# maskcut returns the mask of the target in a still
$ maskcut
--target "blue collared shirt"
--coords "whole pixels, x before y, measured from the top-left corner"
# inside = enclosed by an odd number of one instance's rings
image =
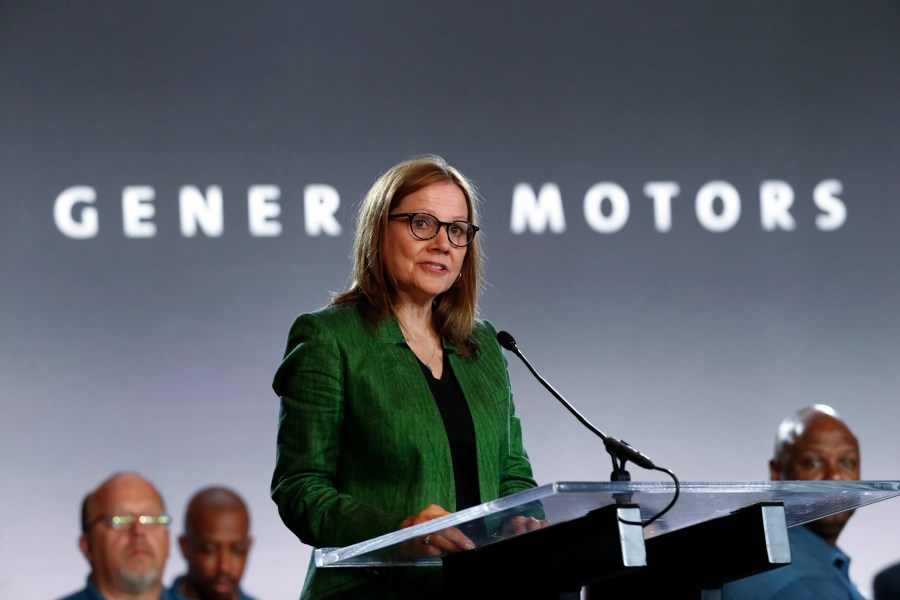
[[[62,600],[107,600],[100,592],[94,584],[90,576],[88,576],[85,588],[61,599]],[[163,586],[160,596],[160,600],[176,600],[173,594]]]
[[[788,529],[792,559],[791,564],[727,584],[723,588],[723,600],[755,600],[763,598],[775,600],[865,600],[848,577],[850,558],[836,546],[831,546],[807,527],[798,526]]]

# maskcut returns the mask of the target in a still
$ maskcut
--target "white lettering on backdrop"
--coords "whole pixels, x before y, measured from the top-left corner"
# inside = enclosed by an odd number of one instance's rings
[[[123,231],[126,236],[132,238],[147,238],[156,236],[156,224],[150,220],[155,216],[155,207],[153,203],[155,196],[155,189],[149,186],[129,186],[123,189],[122,200]]]
[[[515,184],[512,195],[510,230],[513,234],[561,234],[566,232],[566,219],[562,193],[557,182],[544,182],[537,190],[528,183]],[[181,186],[178,196],[179,231],[183,237],[220,237],[225,234],[224,206],[226,196],[220,186],[210,185],[203,191],[197,186]],[[53,218],[58,231],[70,239],[81,240],[93,238],[100,234],[101,224],[97,190],[92,186],[78,185],[63,190],[54,201]],[[612,234],[624,229],[631,217],[631,201],[625,188],[614,182],[604,181],[592,185],[583,196],[582,209],[586,224],[597,233]],[[701,185],[694,195],[694,214],[698,223],[709,232],[722,233],[731,229],[740,221],[744,202],[737,188],[726,181],[714,180]],[[335,187],[325,184],[311,184],[304,187],[302,197],[305,233],[309,236],[340,236],[344,230],[336,215],[340,207],[340,195]],[[794,231],[798,225],[794,215],[796,192],[788,182],[772,179],[761,181],[758,190],[759,222],[764,231]],[[282,234],[281,211],[281,188],[276,185],[251,185],[246,192],[247,230],[252,237],[277,237]],[[122,233],[127,238],[151,238],[157,235],[155,187],[125,186],[121,191]],[[839,179],[827,179],[817,183],[812,192],[812,201],[818,211],[813,221],[819,231],[835,231],[846,223],[847,209],[841,197],[843,185]],[[673,230],[672,206],[682,192],[682,186],[672,181],[650,181],[643,185],[643,195],[652,201],[655,231],[665,233]]]
[[[543,233],[549,228],[552,233],[563,233],[566,227],[561,194],[558,186],[553,183],[544,184],[536,195],[529,184],[520,183],[516,185],[513,191],[511,219],[510,224],[512,232],[518,234],[527,232],[536,233]]]
[[[547,182],[542,184],[537,195],[529,183],[517,183],[514,189],[510,230],[515,234],[552,232],[561,234],[565,229],[565,217],[561,192],[557,183]],[[694,212],[698,223],[706,230],[715,233],[727,232],[739,222],[742,212],[742,200],[739,192],[733,185],[725,181],[714,180],[706,183],[697,190],[694,200]],[[628,222],[631,204],[626,190],[614,182],[599,182],[588,189],[583,200],[585,222],[596,232],[608,234],[622,230]],[[795,199],[794,189],[789,183],[778,180],[765,180],[760,184],[758,195],[761,225],[765,231],[793,231],[796,227],[796,220],[791,212]],[[815,218],[816,228],[821,231],[833,231],[843,226],[847,215],[846,206],[839,196],[843,191],[842,183],[835,178],[818,182],[813,191],[813,201],[819,212]],[[654,227],[663,234],[673,229],[672,202],[681,192],[681,186],[675,181],[650,181],[643,186],[643,194],[653,201]]]
[[[251,236],[258,237],[276,237],[281,235],[282,225],[277,219],[281,213],[281,207],[278,201],[281,195],[280,187],[272,185],[256,185],[250,187],[248,191],[248,225]]]
[[[211,185],[204,191],[195,186],[181,186],[178,197],[179,231],[183,237],[192,238],[201,233],[207,237],[221,237],[225,232],[224,209],[224,194],[221,186]],[[57,229],[68,238],[81,240],[95,237],[101,232],[96,188],[80,185],[67,188],[60,193],[54,202],[53,217]],[[125,186],[121,194],[122,234],[128,238],[153,238],[157,233],[155,198],[157,193],[152,186]],[[303,195],[305,230],[309,236],[340,236],[342,228],[336,217],[340,204],[340,196],[334,187],[324,184],[306,185]],[[252,237],[278,237],[282,233],[280,196],[282,191],[275,185],[253,185],[247,190],[248,231]]]
[[[88,239],[96,236],[98,232],[98,210],[93,206],[96,201],[96,191],[90,186],[72,186],[60,193],[55,202],[53,212],[55,224],[60,232],[72,239]],[[75,209],[79,205],[80,209],[76,217]]]

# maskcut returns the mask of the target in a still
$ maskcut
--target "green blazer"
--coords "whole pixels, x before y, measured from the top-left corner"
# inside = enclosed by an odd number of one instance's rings
[[[303,542],[315,547],[342,547],[397,530],[403,520],[433,502],[452,512],[456,509],[455,486],[449,445],[442,418],[415,356],[407,346],[395,319],[376,324],[368,323],[352,304],[329,307],[297,318],[290,331],[285,355],[272,384],[281,399],[276,462],[271,492],[284,522]],[[475,429],[479,486],[482,503],[536,486],[522,442],[521,427],[514,408],[505,357],[495,339],[496,331],[490,323],[479,320],[474,331],[479,350],[475,357],[456,357],[453,346],[444,341],[444,349],[469,406]],[[315,569],[311,563],[303,597],[395,597],[393,578],[379,577],[357,569]]]

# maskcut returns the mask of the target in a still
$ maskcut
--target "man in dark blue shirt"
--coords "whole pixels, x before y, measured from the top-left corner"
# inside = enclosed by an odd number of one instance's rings
[[[763,598],[775,600],[864,600],[849,578],[849,557],[836,546],[837,538],[854,511],[848,511],[789,529],[792,560],[791,564],[728,584],[723,588],[723,599],[728,600],[754,600]],[[770,462],[770,474],[772,480],[858,480],[860,475],[860,453],[857,439],[832,408],[824,404],[801,410],[783,421],[778,430],[774,457]]]

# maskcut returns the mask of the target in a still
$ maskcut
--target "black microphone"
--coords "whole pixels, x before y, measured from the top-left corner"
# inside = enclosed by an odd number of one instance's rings
[[[584,417],[535,370],[519,349],[512,335],[505,331],[500,331],[497,335],[497,340],[503,348],[515,354],[526,366],[539,382],[579,420],[585,426],[603,440],[607,452],[615,459],[622,461],[622,467],[617,467],[614,459],[614,468],[618,471],[623,470],[625,461],[630,461],[643,468],[652,470],[657,468],[653,462],[645,455],[639,452],[626,443],[606,435],[594,426]]]

